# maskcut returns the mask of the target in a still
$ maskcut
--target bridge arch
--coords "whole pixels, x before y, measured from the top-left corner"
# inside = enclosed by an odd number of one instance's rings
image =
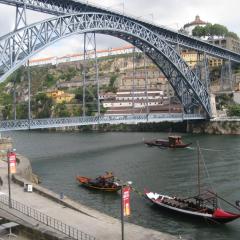
[[[201,106],[205,111],[207,116],[211,118],[210,99],[207,90],[202,82],[198,78],[181,57],[168,43],[151,30],[138,23],[123,17],[109,14],[99,13],[81,13],[57,17],[27,26],[15,32],[6,35],[0,38],[0,83],[3,80],[35,54],[43,49],[59,40],[75,34],[89,32],[93,32],[111,35],[125,40],[131,43],[146,53],[157,65],[163,72],[169,81],[183,105],[185,110],[187,111],[195,106]]]

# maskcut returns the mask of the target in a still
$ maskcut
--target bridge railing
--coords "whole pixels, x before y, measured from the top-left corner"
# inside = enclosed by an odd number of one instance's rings
[[[96,238],[75,228],[60,221],[41,212],[21,203],[15,200],[11,199],[11,204],[12,208],[20,212],[25,215],[34,219],[39,222],[44,224],[74,239],[79,240],[96,240]],[[0,202],[5,205],[9,205],[9,197],[5,195],[0,195]]]
[[[134,124],[152,122],[159,122],[168,121],[177,122],[187,120],[191,120],[204,119],[204,116],[197,114],[170,113],[169,113],[163,113],[159,114],[144,114],[122,115],[100,116],[71,117],[67,118],[58,118],[40,119],[36,119],[10,120],[0,121],[0,131],[17,130],[37,129],[48,128],[61,127],[82,126],[86,125],[109,124]]]

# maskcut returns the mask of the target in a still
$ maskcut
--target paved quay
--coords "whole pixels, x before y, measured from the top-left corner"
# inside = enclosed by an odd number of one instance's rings
[[[83,232],[93,236],[98,240],[121,240],[121,224],[119,220],[95,210],[73,201],[65,196],[63,200],[61,200],[65,205],[59,203],[44,196],[40,195],[35,191],[31,193],[24,191],[23,187],[15,183],[11,183],[12,195],[12,199],[24,204],[64,223],[78,229]],[[177,237],[150,229],[145,228],[140,226],[128,223],[125,223],[125,240],[173,240],[178,239]],[[7,166],[6,162],[0,161],[0,174],[3,180],[3,185],[0,190],[2,194],[8,195]],[[37,185],[33,186],[56,197],[56,201],[59,197],[58,194],[52,192]],[[23,220],[35,226],[37,225],[36,220],[27,217]],[[16,211],[12,210],[5,206],[5,211],[14,211],[14,215],[21,218],[21,214]],[[49,227],[40,224],[41,228],[45,228],[49,231]],[[71,208],[67,206],[72,206]]]

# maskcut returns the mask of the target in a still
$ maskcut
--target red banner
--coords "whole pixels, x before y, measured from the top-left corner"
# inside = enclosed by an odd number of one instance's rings
[[[12,174],[16,173],[16,153],[12,152],[11,151],[8,155],[8,157],[10,168],[10,173]]]
[[[123,190],[122,202],[123,204],[123,210],[124,216],[129,216],[130,214],[130,187],[128,186],[126,187],[124,187]]]

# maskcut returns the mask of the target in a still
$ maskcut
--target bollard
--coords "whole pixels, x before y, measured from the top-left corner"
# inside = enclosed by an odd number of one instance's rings
[[[60,195],[60,199],[63,200],[64,196],[63,192],[61,192]]]

